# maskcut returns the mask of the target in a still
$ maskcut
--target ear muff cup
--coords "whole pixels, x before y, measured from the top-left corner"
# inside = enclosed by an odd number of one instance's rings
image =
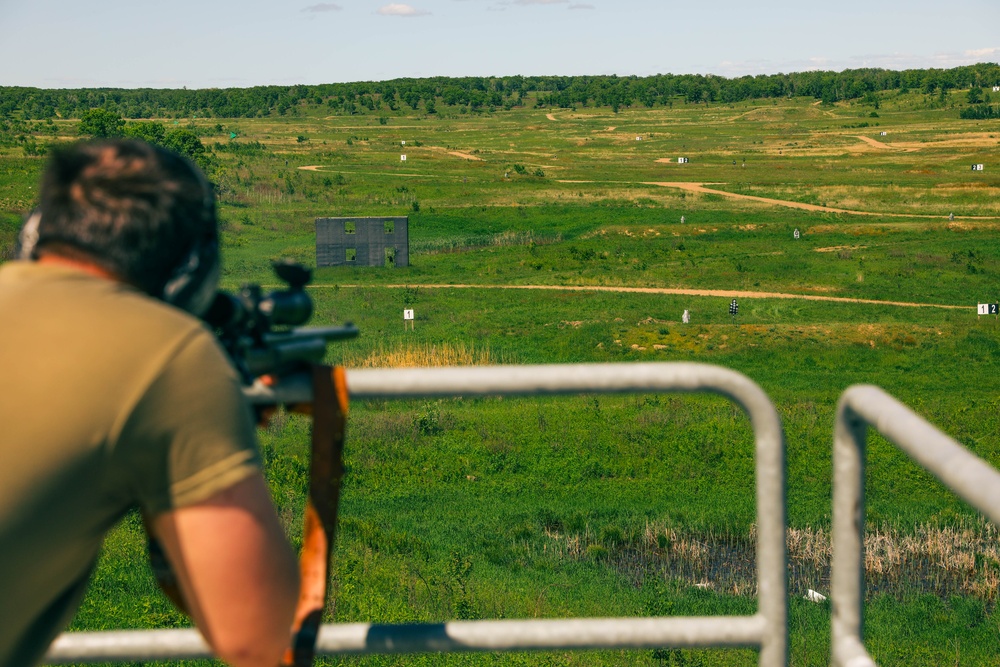
[[[213,188],[199,169],[191,165],[191,171],[197,178],[204,192],[200,221],[204,234],[177,268],[165,285],[161,296],[162,300],[197,316],[201,316],[208,310],[216,294],[220,273],[220,259]]]
[[[220,274],[218,243],[211,241],[205,241],[199,243],[189,254],[166,284],[161,297],[163,301],[198,316],[205,313],[213,300],[217,289]]]

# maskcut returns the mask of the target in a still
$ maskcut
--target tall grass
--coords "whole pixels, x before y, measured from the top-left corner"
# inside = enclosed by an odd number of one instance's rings
[[[489,365],[504,363],[502,359],[495,356],[488,347],[478,346],[464,342],[418,343],[414,344],[398,343],[391,348],[380,342],[374,349],[361,352],[349,352],[343,356],[343,365],[353,368],[384,368]]]

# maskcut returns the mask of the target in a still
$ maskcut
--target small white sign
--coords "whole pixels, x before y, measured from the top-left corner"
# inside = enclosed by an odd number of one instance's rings
[[[799,229],[795,228],[793,234],[794,239],[800,239],[800,233]]]
[[[996,315],[1000,314],[1000,305],[996,304],[978,304],[977,311],[978,315],[987,315],[991,314]]]
[[[405,140],[402,140],[401,143],[401,145],[405,146],[406,144]]]
[[[678,157],[677,160],[678,164],[681,164],[688,163],[688,158],[686,157]]]
[[[405,154],[402,154],[400,158],[401,161],[406,161],[407,157]]]
[[[982,163],[972,164],[972,170],[975,171],[983,171],[984,169],[984,164]]]
[[[404,309],[404,320],[414,320],[414,310],[412,309]]]
[[[880,136],[887,136],[887,131],[881,131],[880,134]]]

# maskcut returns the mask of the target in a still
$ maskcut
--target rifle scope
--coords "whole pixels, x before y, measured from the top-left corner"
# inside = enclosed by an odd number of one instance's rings
[[[264,293],[259,285],[245,285],[235,294],[219,291],[205,318],[206,323],[216,331],[218,338],[246,385],[251,385],[261,375],[279,375],[299,371],[310,363],[322,363],[329,341],[351,339],[358,335],[358,329],[348,322],[344,326],[302,327],[312,316],[312,300],[304,288],[311,280],[312,274],[309,269],[291,261],[283,261],[272,264],[276,274],[289,287]]]
[[[204,320],[212,327],[224,331],[239,331],[264,333],[276,326],[296,326],[304,324],[311,318],[313,306],[311,299],[304,289],[311,279],[311,270],[291,261],[274,262],[273,267],[279,279],[287,284],[288,288],[264,293],[259,285],[245,285],[235,294],[219,291]]]

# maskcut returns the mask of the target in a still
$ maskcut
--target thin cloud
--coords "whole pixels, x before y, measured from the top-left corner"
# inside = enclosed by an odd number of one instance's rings
[[[967,50],[964,53],[965,56],[971,58],[983,58],[1000,56],[1000,48],[993,47],[979,49]]]
[[[594,5],[586,3],[576,3],[569,5],[568,10],[591,10],[596,9]]]
[[[513,4],[522,5],[541,5],[564,4],[569,0],[514,0]]]
[[[394,16],[411,17],[429,15],[429,11],[417,9],[407,4],[392,3],[379,8],[376,13],[385,16]]]
[[[319,13],[337,11],[341,11],[342,7],[334,3],[319,3],[303,8],[300,12],[309,13]]]

